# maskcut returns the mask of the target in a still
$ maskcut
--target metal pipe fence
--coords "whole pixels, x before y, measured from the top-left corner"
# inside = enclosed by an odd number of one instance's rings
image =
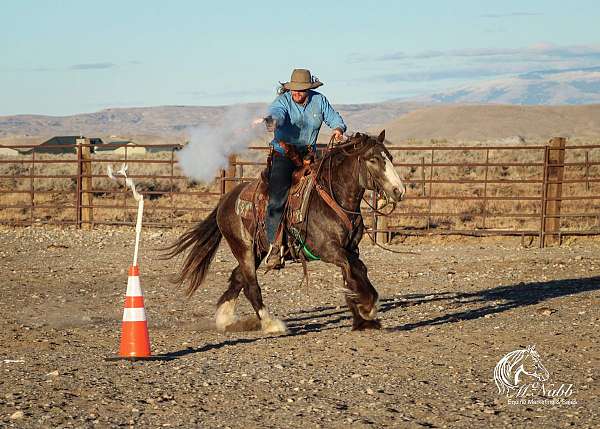
[[[368,229],[377,239],[385,242],[395,235],[513,235],[539,238],[540,247],[569,235],[600,235],[600,145],[566,145],[565,139],[554,138],[547,145],[527,146],[435,146],[397,145],[387,147],[394,157],[394,163],[407,187],[407,197],[390,217],[379,216],[365,205],[363,215]],[[252,146],[243,154],[230,156],[226,167],[222,169],[212,183],[196,183],[182,173],[175,154],[182,146],[168,144],[158,145],[114,146],[118,152],[95,152],[87,140],[81,139],[77,145],[53,145],[52,153],[42,152],[39,146],[0,146],[7,149],[32,149],[28,152],[0,155],[0,223],[21,226],[43,224],[72,225],[89,228],[99,225],[134,225],[137,206],[125,189],[107,179],[106,170],[107,165],[129,164],[128,175],[133,178],[147,201],[145,225],[161,227],[183,226],[195,223],[214,207],[220,197],[240,182],[252,180],[265,165],[268,148]],[[372,206],[380,208],[382,203],[373,192],[366,195]]]

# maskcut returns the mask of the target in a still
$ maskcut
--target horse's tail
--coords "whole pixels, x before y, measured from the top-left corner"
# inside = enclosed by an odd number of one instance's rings
[[[180,286],[186,282],[188,283],[185,293],[189,297],[200,287],[204,280],[221,241],[222,235],[216,220],[219,204],[205,219],[196,226],[183,234],[171,245],[163,249],[161,249],[167,252],[163,255],[165,259],[170,259],[187,250],[190,249],[181,269],[180,273],[170,280]]]

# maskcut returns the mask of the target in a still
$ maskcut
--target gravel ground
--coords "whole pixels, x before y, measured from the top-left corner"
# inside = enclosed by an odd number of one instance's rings
[[[228,275],[235,263],[227,247],[221,246],[204,287],[189,300],[167,280],[177,267],[172,261],[159,261],[153,248],[174,240],[178,231],[144,230],[140,265],[153,352],[159,359],[152,361],[106,361],[118,351],[123,299],[132,249],[133,229],[106,229],[83,231],[66,228],[0,228],[0,312],[0,427],[112,427],[133,425],[143,427],[513,427],[599,427],[599,418],[600,240],[586,239],[571,240],[559,248],[522,248],[518,239],[410,239],[390,247],[413,254],[393,254],[367,244],[360,249],[380,296],[381,331],[351,332],[351,319],[343,304],[340,273],[323,263],[310,264],[311,287],[301,286],[302,268],[295,264],[280,272],[259,275],[266,305],[289,325],[290,335],[272,337],[256,330],[220,333],[213,326],[214,303],[225,288]],[[505,354],[534,344],[550,377],[546,385],[573,384],[567,403],[509,404],[506,397],[499,394],[493,380],[493,368]],[[241,298],[240,314],[252,322],[252,310]]]

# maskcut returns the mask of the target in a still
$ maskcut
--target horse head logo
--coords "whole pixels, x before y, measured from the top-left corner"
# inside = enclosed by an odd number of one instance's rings
[[[540,356],[533,345],[526,348],[513,351],[507,354],[499,361],[494,370],[494,380],[500,394],[506,394],[507,396],[514,390],[518,388],[521,383],[523,383],[526,376],[534,378],[539,381],[546,381],[550,377],[548,372],[541,362]]]

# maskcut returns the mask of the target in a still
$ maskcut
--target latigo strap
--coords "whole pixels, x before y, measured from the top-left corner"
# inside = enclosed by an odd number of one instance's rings
[[[354,227],[353,223],[344,211],[339,205],[326,191],[320,184],[316,184],[315,187],[317,191],[321,197],[335,212],[342,221],[349,231],[352,231]]]

